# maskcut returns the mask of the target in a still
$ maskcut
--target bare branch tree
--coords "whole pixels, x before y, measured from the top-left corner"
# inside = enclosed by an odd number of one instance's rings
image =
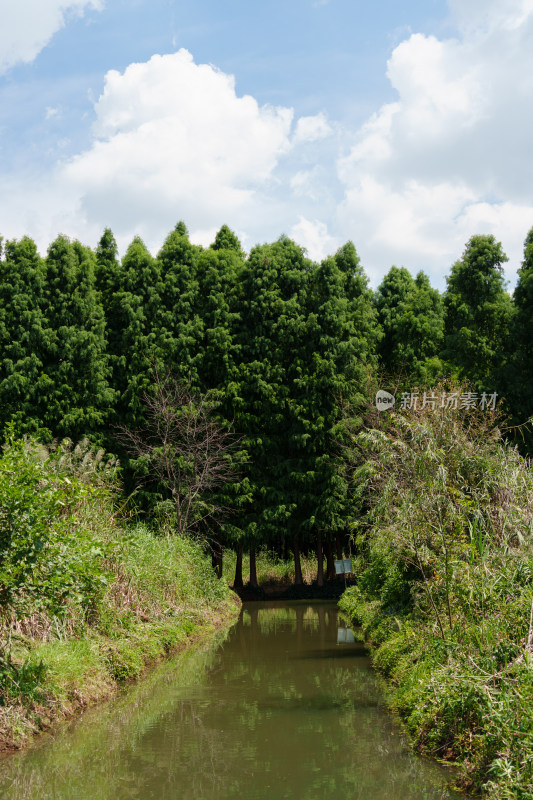
[[[169,491],[175,511],[177,532],[181,534],[190,534],[208,526],[208,520],[219,521],[229,511],[217,498],[216,490],[236,477],[237,473],[232,458],[232,453],[238,440],[235,434],[215,419],[214,412],[216,405],[207,394],[196,395],[169,373],[163,377],[154,365],[155,391],[143,394],[146,422],[145,427],[135,430],[119,427],[117,435],[131,456],[145,464],[147,471],[144,482],[161,484]]]

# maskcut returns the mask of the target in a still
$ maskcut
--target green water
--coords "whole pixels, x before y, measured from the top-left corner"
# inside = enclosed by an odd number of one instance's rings
[[[15,800],[119,800],[206,800],[232,798],[243,800],[320,800],[332,798],[358,800],[447,800],[457,796],[446,788],[446,773],[411,754],[397,724],[385,710],[377,678],[360,643],[337,642],[351,637],[339,622],[335,604],[253,604],[245,604],[240,620],[225,638],[183,655],[151,672],[149,676],[100,708],[89,711],[83,717],[29,751],[0,760],[0,797]]]

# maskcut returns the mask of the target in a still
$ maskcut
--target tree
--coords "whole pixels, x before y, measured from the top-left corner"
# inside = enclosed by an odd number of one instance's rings
[[[499,382],[502,371],[502,359],[506,350],[513,309],[511,299],[505,288],[503,272],[503,263],[508,260],[500,245],[492,235],[477,235],[470,239],[461,259],[454,264],[447,280],[447,289],[444,296],[445,314],[445,338],[443,355],[456,369],[460,377],[472,381],[478,389],[491,391]]]
[[[14,420],[18,433],[37,433],[42,430],[44,422],[38,410],[39,395],[46,389],[47,379],[43,372],[43,363],[47,339],[46,327],[43,309],[43,296],[45,277],[44,265],[34,242],[28,237],[24,237],[19,241],[8,241],[5,246],[5,257],[0,263],[0,421],[2,428],[10,420]]]
[[[121,426],[118,435],[135,461],[135,465],[144,483],[154,485],[158,491],[164,490],[173,510],[172,518],[177,533],[184,535],[209,531],[212,524],[218,525],[226,509],[218,503],[217,490],[236,475],[231,456],[237,438],[230,430],[221,426],[214,416],[214,406],[208,395],[196,396],[171,375],[161,376],[155,367],[153,392],[143,394],[146,423],[142,428],[132,430]]]
[[[167,238],[157,257],[157,261],[161,274],[162,285],[161,304],[157,322],[156,338],[158,351],[164,363],[170,365],[174,372],[179,373],[184,380],[191,381],[196,385],[198,379],[195,365],[195,361],[202,335],[202,321],[197,312],[198,292],[197,269],[197,260],[202,248],[191,244],[184,223],[179,222]]]
[[[294,421],[297,411],[294,401],[294,370],[304,344],[305,334],[305,287],[311,264],[297,245],[286,237],[281,237],[276,243],[254,247],[242,271],[238,289],[241,310],[237,340],[238,354],[236,392],[233,402],[236,431],[243,436],[242,445],[247,455],[248,464],[239,488],[241,511],[239,516],[241,536],[249,548],[286,536],[293,545],[298,576],[299,537],[303,534],[297,519],[301,476],[296,447],[301,431],[294,428]]]
[[[414,280],[407,269],[393,266],[384,278],[377,291],[374,300],[378,315],[378,319],[384,334],[378,350],[381,365],[386,373],[403,372],[410,381],[426,384],[435,380],[442,373],[444,366],[439,357],[443,342],[444,330],[444,308],[442,298],[439,292],[431,287],[428,277],[420,271]]]
[[[351,514],[343,447],[350,427],[366,393],[367,376],[375,367],[375,350],[379,334],[372,296],[353,243],[348,242],[331,258],[326,259],[310,272],[306,303],[307,328],[299,361],[295,360],[301,373],[295,383],[300,389],[297,406],[303,426],[301,456],[304,464],[305,488],[300,497],[299,508],[303,527],[311,532],[317,544],[318,564],[318,584],[322,582],[322,549],[327,556],[327,574],[330,579],[334,570],[333,545],[338,533],[346,528]],[[347,408],[350,422],[346,417]]]
[[[513,294],[513,301],[515,312],[512,322],[506,361],[508,365],[502,376],[502,389],[507,398],[507,405],[514,425],[520,426],[533,416],[533,227],[527,235],[524,245],[524,258],[518,273],[518,281]],[[518,444],[525,444],[525,449],[531,454],[533,447],[533,433],[530,428],[517,428],[516,433]]]
[[[109,385],[110,371],[106,349],[104,312],[95,288],[95,256],[91,249],[60,235],[50,246],[45,262],[45,274],[42,302],[46,331],[46,343],[43,361],[42,391],[38,400],[39,417],[53,436],[68,437],[78,439],[85,435],[99,435],[107,425],[113,402],[113,392]]]
[[[143,419],[142,395],[150,385],[151,364],[156,359],[163,289],[159,264],[149,252],[141,238],[136,236],[128,247],[119,269],[114,266],[100,266],[100,282],[105,269],[108,273],[107,286],[109,291],[103,295],[107,324],[109,353],[113,371],[112,384],[117,394],[116,407],[116,423],[132,427],[140,425]]]

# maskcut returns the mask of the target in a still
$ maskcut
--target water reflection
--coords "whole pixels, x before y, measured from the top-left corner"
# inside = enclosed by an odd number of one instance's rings
[[[336,607],[330,604],[254,604],[245,605],[241,618],[224,643],[190,653],[162,667],[108,706],[86,714],[84,719],[34,751],[5,759],[0,764],[0,797],[48,800],[153,798],[157,800],[239,798],[250,800],[346,798],[372,800],[447,800],[455,796],[445,788],[441,770],[411,755],[397,726],[384,709],[379,686],[360,641],[339,641],[339,630],[349,630],[338,622]]]

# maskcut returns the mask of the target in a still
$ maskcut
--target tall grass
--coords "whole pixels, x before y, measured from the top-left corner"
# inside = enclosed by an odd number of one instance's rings
[[[393,704],[398,708],[420,749],[442,758],[461,761],[464,767],[463,785],[494,798],[533,798],[533,537],[533,477],[525,460],[503,441],[493,413],[445,409],[406,411],[373,420],[354,442],[359,455],[358,482],[364,486],[362,500],[365,512],[356,529],[358,586],[347,591],[342,600],[342,608],[362,623],[365,635],[373,643],[375,664],[391,679]],[[444,387],[448,391],[464,392],[466,387]]]
[[[157,659],[186,640],[193,632],[234,617],[236,608],[226,584],[217,580],[200,544],[178,536],[161,535],[144,525],[126,526],[117,507],[117,465],[84,441],[75,447],[68,441],[50,451],[34,442],[10,438],[0,459],[0,747],[17,745],[39,728],[48,726],[52,720],[111,692],[116,682],[138,675],[149,661]]]

